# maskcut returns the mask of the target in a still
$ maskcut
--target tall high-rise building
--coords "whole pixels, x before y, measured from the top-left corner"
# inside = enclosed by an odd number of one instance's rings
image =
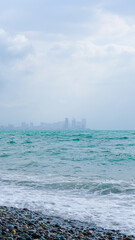
[[[86,128],[86,119],[82,119],[82,129],[85,130]]]
[[[69,129],[69,122],[68,118],[65,118],[64,129],[67,130]]]
[[[23,123],[22,121],[21,126],[22,129],[26,129],[28,126],[24,121]]]
[[[74,131],[76,128],[76,119],[74,119],[76,118],[72,119],[72,125],[71,127]]]

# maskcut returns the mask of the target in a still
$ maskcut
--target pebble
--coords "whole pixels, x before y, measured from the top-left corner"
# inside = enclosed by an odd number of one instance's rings
[[[11,207],[2,206],[0,209],[0,240],[80,240],[78,239],[85,240],[93,240],[91,239],[98,240],[135,240],[135,236],[130,236],[123,234],[119,231],[111,230],[106,230],[100,227],[94,226],[93,224],[85,223],[79,221],[75,221],[65,220],[61,218],[57,217],[50,217],[46,216],[41,213],[31,211],[27,209],[19,209]]]

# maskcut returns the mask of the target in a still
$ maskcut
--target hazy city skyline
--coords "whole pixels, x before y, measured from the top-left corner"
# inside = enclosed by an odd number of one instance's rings
[[[0,103],[0,125],[12,123],[17,126],[22,121],[31,122],[31,120],[37,124],[41,121],[52,122],[57,122],[67,116],[71,119],[74,115],[78,119],[85,117],[87,120],[87,127],[94,129],[135,129],[135,113],[134,108],[135,96],[134,92],[135,86],[135,18],[134,14],[135,0],[82,0],[67,1],[53,0],[6,0],[4,1],[0,0]]]
[[[87,129],[86,124],[86,119],[84,118],[80,121],[79,121],[74,118],[72,120],[68,118],[65,118],[65,120],[57,122],[47,123],[49,122],[41,122],[41,123],[37,125],[33,122],[27,123],[29,122],[21,122],[21,124],[17,125],[12,124],[10,123],[7,125],[0,125],[0,130],[85,130]]]

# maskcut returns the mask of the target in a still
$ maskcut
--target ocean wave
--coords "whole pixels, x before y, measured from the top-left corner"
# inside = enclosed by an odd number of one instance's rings
[[[107,195],[112,194],[135,194],[135,183],[129,183],[131,184],[124,182],[117,183],[111,182],[105,182],[101,183],[95,182],[75,182],[77,181],[71,182],[63,182],[65,181],[59,182],[50,182],[37,181],[14,179],[2,179],[1,177],[0,182],[0,184],[19,186],[26,188],[34,189],[37,190],[39,189],[43,191],[47,190],[60,191],[69,191],[73,192],[73,191],[77,192],[77,191],[87,194]]]

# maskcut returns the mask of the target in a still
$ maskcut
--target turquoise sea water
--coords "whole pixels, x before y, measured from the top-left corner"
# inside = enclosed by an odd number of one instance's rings
[[[33,210],[39,210],[46,214],[60,216],[65,218],[78,219],[84,221],[94,222],[99,226],[107,228],[119,229],[127,233],[135,235],[135,143],[135,131],[42,131],[10,131],[12,132],[1,131],[0,137],[0,205],[14,206],[19,207],[26,207]]]

